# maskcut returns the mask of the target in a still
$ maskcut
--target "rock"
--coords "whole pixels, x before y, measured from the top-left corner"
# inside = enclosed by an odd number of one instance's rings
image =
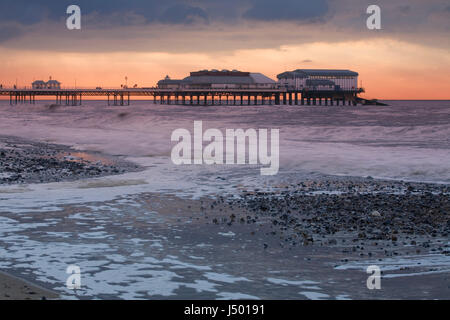
[[[333,245],[337,245],[337,240],[335,239],[330,239],[328,242],[328,244]]]
[[[376,217],[381,217],[381,215],[379,211],[375,210],[374,209],[371,213],[371,216]]]

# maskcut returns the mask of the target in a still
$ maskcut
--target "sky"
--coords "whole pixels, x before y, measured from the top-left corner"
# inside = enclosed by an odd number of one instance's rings
[[[155,86],[157,81],[168,75],[172,78],[183,78],[193,71],[205,69],[237,69],[243,71],[260,72],[276,80],[276,75],[287,70],[317,68],[349,69],[358,72],[361,85],[366,89],[365,97],[383,99],[450,99],[450,2],[446,0],[276,0],[193,0],[189,1],[171,0],[0,0],[0,85],[11,86],[17,82],[19,87],[30,86],[33,80],[53,78],[61,81],[63,87],[118,87],[128,81],[128,85],[147,87]],[[81,30],[68,30],[66,26],[67,6],[77,4],[81,9]],[[369,30],[366,25],[368,6],[376,4],[381,8],[381,30]]]

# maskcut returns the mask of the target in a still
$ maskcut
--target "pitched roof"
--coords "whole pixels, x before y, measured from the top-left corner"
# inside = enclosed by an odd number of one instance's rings
[[[275,81],[260,73],[249,73],[246,75],[237,75],[239,76],[231,75],[202,75],[190,76],[183,79],[183,83],[194,84],[242,84],[240,85],[249,84],[275,84]]]
[[[250,77],[253,79],[254,83],[261,84],[274,84],[277,82],[260,73],[250,73]]]
[[[251,84],[253,83],[253,79],[249,76],[244,76],[246,77],[240,76],[190,76],[183,79],[184,84],[185,83],[192,84]]]
[[[230,71],[228,70],[221,70],[223,71],[213,70],[210,71],[206,70],[202,70],[195,72],[191,72],[190,76],[187,77],[182,80],[173,80],[167,77],[164,79],[159,81],[157,85],[172,84],[178,84],[209,85],[213,84],[236,85],[267,84],[274,84],[277,82],[260,73],[243,72],[235,70]]]

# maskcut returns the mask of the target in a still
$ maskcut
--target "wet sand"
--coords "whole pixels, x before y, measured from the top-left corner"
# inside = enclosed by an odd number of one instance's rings
[[[24,280],[0,271],[0,300],[37,300],[56,299],[60,296],[54,292],[36,285]]]
[[[60,292],[64,298],[138,299],[219,299],[227,297],[254,299],[448,299],[449,279],[449,250],[448,237],[442,235],[449,220],[441,216],[437,227],[427,230],[433,222],[423,221],[414,225],[412,232],[405,231],[400,227],[414,216],[404,212],[402,222],[395,222],[396,231],[379,235],[366,231],[366,237],[360,237],[361,229],[371,227],[369,222],[343,223],[340,230],[328,232],[331,223],[340,224],[339,220],[325,213],[326,220],[319,220],[320,214],[314,211],[318,201],[338,203],[335,195],[308,197],[304,204],[312,207],[303,215],[308,220],[302,221],[302,215],[292,209],[289,218],[295,218],[300,222],[290,226],[282,216],[288,209],[288,203],[269,202],[271,207],[276,207],[277,216],[268,215],[266,210],[254,210],[255,203],[267,205],[268,194],[258,195],[258,191],[245,190],[241,198],[209,197],[198,199],[188,199],[169,194],[142,194],[128,206],[129,197],[102,203],[99,210],[94,202],[68,207],[59,212],[34,213],[31,219],[21,218],[20,223],[41,223],[46,219],[62,221],[56,225],[38,229],[48,233],[77,231],[78,237],[72,232],[75,243],[81,240],[84,248],[100,245],[101,250],[83,257],[66,252],[68,261],[82,261],[94,265],[108,259],[106,245],[120,246],[120,250],[113,254],[113,260],[121,261],[117,254],[128,256],[126,263],[111,263],[83,276],[83,289],[76,293],[64,289],[64,277],[57,284],[41,282],[39,284]],[[386,200],[372,201],[381,216],[358,212],[362,219],[374,219],[374,225],[382,225],[392,218],[391,205],[383,206]],[[367,290],[365,282],[368,276],[364,268],[375,263],[383,270],[382,290]],[[104,273],[115,275],[106,281],[117,286],[118,293],[95,293],[91,291],[96,282],[96,274]],[[159,286],[158,274],[163,271],[170,273],[176,271],[179,276],[166,281],[167,288]],[[139,267],[157,268],[136,279],[131,275],[138,273]],[[92,232],[100,227],[108,233],[100,238]],[[355,217],[348,209],[342,208],[341,215]],[[365,186],[372,188],[381,182],[371,180]],[[11,272],[20,275],[23,270],[13,268]],[[340,179],[339,184],[349,183],[347,179]],[[448,196],[443,201],[443,206],[448,206]],[[49,242],[56,241],[51,236],[47,236]],[[286,193],[295,199],[295,192]],[[20,219],[11,213],[8,217]],[[221,293],[216,288],[223,287]],[[245,200],[252,194],[251,200]],[[74,213],[79,219],[73,219]],[[25,248],[24,254],[30,251]]]

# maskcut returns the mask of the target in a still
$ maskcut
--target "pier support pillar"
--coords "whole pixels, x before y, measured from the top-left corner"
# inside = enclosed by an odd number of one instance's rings
[[[279,93],[276,93],[275,96],[275,105],[280,105],[280,97]]]

